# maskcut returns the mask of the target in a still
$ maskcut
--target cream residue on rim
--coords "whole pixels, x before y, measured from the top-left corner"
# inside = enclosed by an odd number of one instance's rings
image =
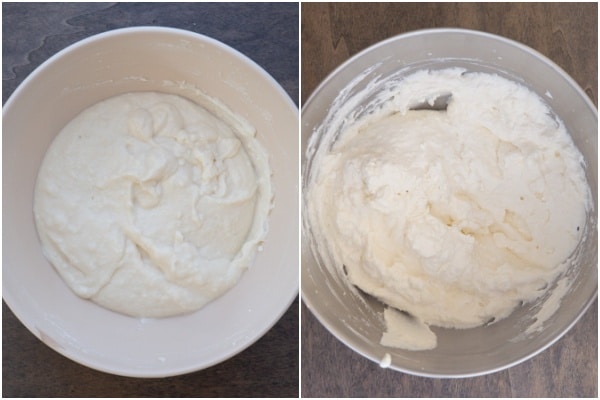
[[[112,310],[137,317],[164,317],[197,310],[234,286],[252,262],[266,235],[272,202],[271,173],[266,152],[255,137],[256,132],[249,124],[220,105],[202,97],[203,107],[179,96],[155,92],[136,92],[116,96],[93,105],[74,118],[56,137],[47,152],[39,172],[35,190],[34,209],[36,224],[45,255],[75,293]]]
[[[365,99],[342,91],[334,107],[338,113],[326,120],[309,144],[310,173],[305,196],[307,216],[315,245],[329,268],[354,285],[390,306],[410,314],[412,319],[391,321],[388,314],[384,344],[416,350],[435,347],[435,340],[415,345],[406,340],[392,341],[393,331],[406,330],[409,322],[422,333],[429,331],[428,327],[469,328],[506,318],[520,303],[536,301],[566,271],[567,260],[581,239],[591,204],[591,194],[584,175],[583,159],[561,122],[535,94],[525,87],[498,76],[453,68],[439,71],[419,71],[396,81],[390,81],[367,106],[356,107]],[[416,103],[430,102],[443,93],[453,93],[447,111],[411,111]],[[370,88],[382,84],[376,80],[368,83],[364,93],[371,95]]]

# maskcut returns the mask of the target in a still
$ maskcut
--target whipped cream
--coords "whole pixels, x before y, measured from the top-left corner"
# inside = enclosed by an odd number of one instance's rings
[[[307,216],[315,243],[319,243],[328,266],[347,278],[348,282],[403,313],[386,311],[387,330],[382,343],[389,346],[418,350],[436,347],[435,337],[428,327],[472,328],[505,318],[519,305],[539,298],[567,268],[567,260],[581,240],[591,202],[590,190],[585,178],[583,159],[563,125],[537,95],[524,86],[496,75],[470,72],[457,68],[432,71],[422,70],[385,85],[385,89],[358,114],[343,114],[322,128],[319,149],[312,148],[311,170],[305,197]],[[440,111],[417,109],[451,93],[447,109]],[[413,338],[397,338],[401,332]]]
[[[75,293],[114,311],[137,317],[164,317],[197,310],[232,287],[251,264],[267,232],[267,217],[273,203],[267,155],[256,139],[254,129],[236,119],[230,121],[217,117],[201,106],[179,96],[152,92],[140,92],[120,95],[100,102],[85,110],[65,126],[49,147],[39,171],[35,190],[34,211],[36,224],[45,255]]]

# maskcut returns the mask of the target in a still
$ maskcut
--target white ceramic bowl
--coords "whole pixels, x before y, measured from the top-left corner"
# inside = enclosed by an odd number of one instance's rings
[[[326,121],[330,112],[359,115],[369,109],[366,105],[371,97],[362,102],[349,102],[353,95],[367,88],[371,94],[383,87],[386,78],[400,70],[406,75],[420,69],[437,69],[461,67],[471,71],[494,73],[526,85],[544,99],[565,124],[587,163],[586,173],[594,198],[594,212],[589,215],[586,239],[577,250],[581,253],[578,264],[569,269],[568,276],[574,281],[557,312],[543,324],[543,330],[527,335],[523,333],[535,322],[535,314],[542,308],[545,297],[538,303],[521,306],[507,318],[488,326],[463,330],[432,328],[438,339],[438,347],[427,351],[411,351],[384,347],[379,343],[385,328],[382,316],[383,305],[371,298],[361,299],[338,278],[329,273],[312,240],[310,224],[303,212],[301,266],[302,298],[307,306],[327,329],[346,345],[374,362],[388,362],[387,353],[391,358],[390,368],[417,375],[435,377],[462,377],[486,374],[507,368],[534,356],[555,342],[571,328],[593,302],[597,294],[597,133],[597,110],[583,91],[565,72],[541,54],[519,43],[487,33],[458,29],[433,29],[407,33],[381,42],[352,57],[325,79],[302,107],[303,189],[309,180],[313,152],[306,154],[309,138]],[[319,135],[311,139],[319,146]],[[369,71],[361,80],[356,79],[365,71]],[[345,107],[333,107],[334,100]],[[377,77],[379,84],[371,84]]]
[[[3,112],[3,297],[13,312],[32,333],[53,349],[75,361],[95,369],[124,376],[145,377],[164,377],[200,370],[232,357],[254,343],[275,324],[298,294],[298,202],[298,109],[274,79],[247,57],[216,40],[191,32],[168,28],[138,27],[111,31],[85,39],[56,54],[33,72],[17,89],[6,103]],[[245,272],[238,284],[224,295],[197,312],[187,315],[161,319],[137,319],[114,313],[74,295],[42,254],[32,214],[34,184],[39,166],[47,148],[63,126],[85,108],[103,99],[125,92],[150,90],[178,94],[194,101],[195,92],[191,86],[218,100],[250,122],[258,131],[257,137],[269,153],[275,197],[267,239],[252,268]]]

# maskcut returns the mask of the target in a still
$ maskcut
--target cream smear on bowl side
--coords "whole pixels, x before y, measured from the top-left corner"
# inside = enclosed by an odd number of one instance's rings
[[[255,137],[254,129],[239,118],[232,118],[224,112],[217,114],[180,96],[154,92],[135,92],[116,96],[100,102],[85,110],[64,127],[48,149],[39,172],[35,190],[34,209],[36,224],[45,255],[75,293],[114,311],[133,316],[146,318],[170,316],[197,310],[234,286],[251,263],[266,234],[268,214],[272,206],[272,193],[267,155]]]
[[[350,284],[375,297],[388,306],[384,313],[387,329],[382,338],[382,345],[424,351],[436,347],[435,335],[428,327],[472,328],[505,318],[520,304],[532,302],[543,296],[571,264],[569,258],[582,238],[591,204],[591,194],[585,178],[583,158],[563,125],[537,95],[524,86],[496,75],[450,68],[443,70],[420,70],[400,79],[383,81],[376,77],[357,95],[349,96],[350,89],[342,91],[327,119],[318,129],[309,146],[310,170],[306,198],[313,250],[320,253],[327,267]],[[412,110],[416,104],[434,102],[435,98],[446,93],[452,94],[446,111]],[[556,310],[545,308],[535,324],[540,324]],[[351,88],[367,75],[368,71],[350,84]],[[374,86],[381,89],[375,96],[372,91]]]

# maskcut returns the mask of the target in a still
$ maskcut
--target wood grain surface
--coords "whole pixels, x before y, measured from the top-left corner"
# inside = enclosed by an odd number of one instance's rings
[[[526,44],[550,58],[571,75],[597,106],[598,12],[597,3],[509,3],[354,3],[301,3],[301,100],[305,101],[318,84],[338,66],[351,56],[383,39],[408,31],[437,27],[459,27],[479,30],[501,35]],[[416,377],[385,369],[355,353],[332,336],[316,319],[303,304],[301,311],[301,392],[303,397],[597,397],[598,318],[597,300],[572,330],[551,347],[532,359],[512,368],[486,376],[464,379],[435,379]]]
[[[206,4],[148,3],[2,3],[3,41],[3,104],[15,89],[36,67],[60,50],[77,41],[94,34],[117,28],[139,25],[175,27],[207,35],[227,44],[248,56],[273,76],[297,104],[299,91],[299,7],[297,3],[275,4],[211,3]],[[297,297],[279,322],[258,341],[238,355],[220,364],[198,372],[164,379],[140,379],[120,377],[96,371],[80,365],[55,352],[40,341],[23,326],[4,303],[2,309],[2,396],[7,397],[297,397],[299,392],[299,302]],[[4,234],[9,234],[11,226],[3,226]]]

